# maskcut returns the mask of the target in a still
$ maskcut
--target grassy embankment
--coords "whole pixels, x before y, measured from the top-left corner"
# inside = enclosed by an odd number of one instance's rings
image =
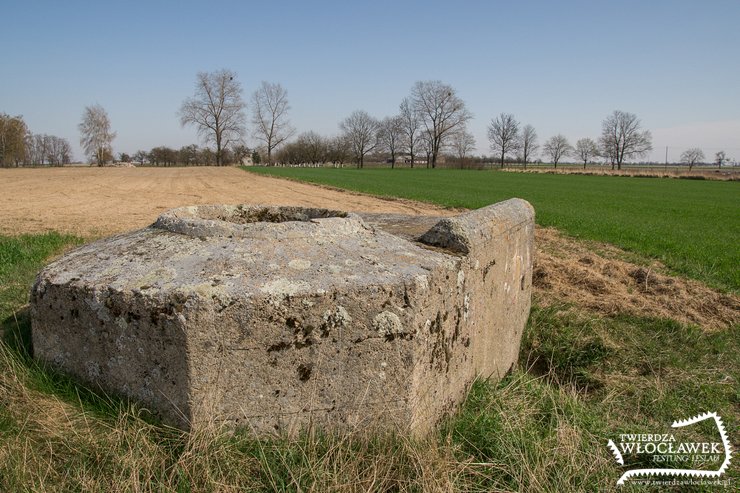
[[[388,197],[401,197],[429,202],[449,207],[477,208],[513,197],[523,198],[533,203],[539,225],[556,227],[574,237],[610,243],[641,256],[658,259],[671,270],[726,290],[738,291],[740,284],[740,183],[708,181],[564,175],[505,173],[487,171],[404,169],[263,168],[253,167],[248,171],[322,184]]]
[[[522,346],[520,367],[500,383],[476,383],[462,410],[435,435],[425,439],[369,433],[326,435],[313,431],[295,441],[254,439],[246,432],[233,433],[215,428],[187,434],[158,425],[132,404],[87,388],[31,361],[27,293],[34,275],[48,257],[81,240],[51,234],[0,238],[0,319],[6,343],[0,346],[0,491],[451,491],[616,491],[615,481],[624,469],[616,465],[604,444],[621,433],[668,432],[671,421],[712,410],[723,416],[734,444],[740,443],[740,339],[737,328],[710,333],[667,320],[627,317],[603,317],[567,306],[533,310]],[[698,428],[684,432],[699,440],[716,435],[711,428]],[[728,477],[740,481],[739,468],[733,464]],[[629,486],[618,491],[651,491],[643,486]]]

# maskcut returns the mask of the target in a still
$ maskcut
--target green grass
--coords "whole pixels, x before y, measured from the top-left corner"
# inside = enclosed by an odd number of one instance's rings
[[[52,255],[69,246],[78,244],[82,241],[78,238],[53,232],[39,235],[25,235],[12,237],[0,236],[0,320],[4,320],[15,312],[19,303],[27,299],[29,287],[41,264]]]
[[[726,290],[738,291],[740,284],[740,183],[711,181],[515,173],[440,169],[396,169],[268,168],[244,168],[253,172],[329,185],[386,197],[400,197],[429,202],[449,207],[477,208],[513,197],[525,198],[535,207],[538,225],[556,227],[575,237],[610,243],[637,254],[660,260],[671,270]]]
[[[668,432],[671,421],[711,410],[721,414],[735,446],[740,442],[740,333],[736,328],[710,333],[669,320],[631,317],[600,317],[564,304],[545,308],[534,307],[523,338],[519,367],[499,383],[477,382],[459,412],[447,419],[437,434],[419,439],[384,433],[324,434],[314,430],[295,439],[257,440],[245,430],[234,432],[214,427],[188,434],[156,423],[134,404],[88,388],[32,361],[30,355],[30,322],[25,304],[35,273],[49,257],[81,242],[77,238],[52,234],[0,238],[0,278],[5,289],[0,291],[5,342],[0,344],[0,491],[533,491],[537,492],[656,491],[636,484],[617,489],[615,484],[622,471],[606,449],[606,441],[621,433]],[[697,427],[686,435],[703,441],[714,430]],[[740,469],[734,464],[726,477],[740,481]],[[632,467],[649,465],[644,459],[630,462]],[[674,491],[715,491],[710,487]]]

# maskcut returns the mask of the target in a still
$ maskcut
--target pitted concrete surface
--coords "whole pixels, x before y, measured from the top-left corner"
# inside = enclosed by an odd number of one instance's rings
[[[478,376],[500,378],[514,365],[530,306],[534,213],[527,202],[515,199],[447,219],[421,218],[392,214],[357,214],[321,209],[267,206],[191,206],[166,212],[150,227],[83,246],[43,269],[33,287],[31,305],[35,356],[83,380],[139,400],[170,423],[186,428],[214,420],[247,426],[259,433],[292,432],[313,422],[330,428],[376,424],[424,433],[461,401],[470,383]]]

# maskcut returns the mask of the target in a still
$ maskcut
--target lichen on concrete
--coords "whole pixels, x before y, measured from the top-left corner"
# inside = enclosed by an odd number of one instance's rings
[[[532,207],[516,199],[446,219],[382,214],[355,214],[311,208],[247,206],[192,206],[166,212],[151,227],[84,245],[41,270],[31,293],[34,356],[90,384],[137,399],[167,422],[185,428],[217,420],[248,427],[258,433],[291,433],[313,422],[330,428],[376,424],[425,433],[462,400],[470,383],[477,377],[501,378],[515,363],[530,304],[534,221]]]

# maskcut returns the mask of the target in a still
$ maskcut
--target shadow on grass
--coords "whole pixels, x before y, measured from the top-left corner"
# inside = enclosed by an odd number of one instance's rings
[[[10,356],[26,369],[27,384],[31,389],[55,396],[68,403],[81,406],[81,411],[103,419],[115,420],[133,413],[151,424],[156,424],[160,421],[145,409],[137,408],[131,400],[119,395],[109,393],[100,388],[94,388],[83,384],[78,380],[56,370],[50,366],[33,358],[33,344],[30,311],[27,305],[0,322],[3,343]]]
[[[520,355],[520,366],[531,374],[544,377],[549,383],[560,386],[573,386],[577,391],[587,393],[596,391],[604,387],[603,381],[596,376],[600,364],[613,353],[602,336],[594,330],[595,319],[578,317],[570,313],[566,305],[557,305],[545,308],[533,306],[527,328],[524,333]]]
[[[0,334],[2,334],[2,341],[21,359],[25,362],[30,362],[33,354],[32,347],[30,312],[28,305],[15,312],[0,323]]]

